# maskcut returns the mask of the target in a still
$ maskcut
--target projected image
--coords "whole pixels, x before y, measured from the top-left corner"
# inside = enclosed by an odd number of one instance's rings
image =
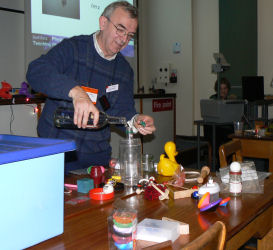
[[[31,0],[31,33],[33,49],[37,48],[41,48],[45,51],[51,48],[66,38],[79,35],[90,35],[98,30],[99,30],[99,18],[105,7],[115,0]],[[126,48],[121,51],[122,54],[127,57],[134,57],[134,41],[130,41]],[[133,0],[127,0],[132,4],[133,4]]]
[[[42,13],[45,14],[63,17],[78,19],[80,19],[80,0],[42,0]]]

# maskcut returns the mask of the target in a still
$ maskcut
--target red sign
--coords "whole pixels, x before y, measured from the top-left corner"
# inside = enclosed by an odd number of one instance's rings
[[[153,99],[153,104],[152,111],[155,112],[168,111],[173,110],[173,99],[171,98],[167,98],[169,99]]]

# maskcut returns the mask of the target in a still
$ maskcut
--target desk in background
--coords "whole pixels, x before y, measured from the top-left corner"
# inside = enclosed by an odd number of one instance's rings
[[[273,137],[271,136],[265,136],[261,137],[253,136],[245,136],[247,135],[238,136],[233,134],[229,136],[232,140],[238,140],[241,142],[242,150],[242,156],[245,157],[249,157],[267,159],[269,160],[269,172],[273,173]]]
[[[254,124],[253,124],[255,120],[259,120],[264,122],[267,125],[270,119],[269,120],[268,111],[268,107],[272,105],[273,105],[273,100],[258,100],[256,101],[250,101],[246,104],[245,105],[245,112],[244,112],[247,119],[252,125],[253,129],[254,128]],[[261,108],[261,116],[259,117],[258,113],[258,109],[259,105]]]

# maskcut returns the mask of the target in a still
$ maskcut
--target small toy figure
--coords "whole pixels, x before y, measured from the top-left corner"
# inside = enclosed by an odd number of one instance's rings
[[[12,87],[10,84],[4,81],[2,81],[1,84],[2,84],[2,88],[0,90],[0,97],[4,99],[12,99],[12,95],[9,92],[11,91]]]
[[[29,98],[31,98],[34,96],[29,93],[28,84],[26,82],[22,82],[21,85],[21,89],[20,87],[19,93],[20,95],[24,95]]]
[[[161,154],[159,163],[158,164],[157,169],[158,173],[164,176],[173,176],[180,165],[177,163],[175,157],[178,153],[176,150],[176,146],[174,142],[170,141],[166,143],[164,147],[166,153],[168,157],[167,159],[164,154]]]

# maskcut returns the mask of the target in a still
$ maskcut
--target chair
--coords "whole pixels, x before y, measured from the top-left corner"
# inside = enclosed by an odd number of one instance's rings
[[[209,250],[213,249],[222,250],[224,249],[226,234],[226,229],[225,224],[221,221],[216,221],[210,228],[197,238],[182,248],[181,250],[201,250],[209,249]]]
[[[241,142],[238,140],[233,140],[235,141],[230,141],[226,143],[221,145],[219,148],[219,153],[220,167],[224,167],[228,166],[230,162],[229,162],[231,155],[232,157],[232,161],[235,161],[242,162],[243,160],[241,149]]]

